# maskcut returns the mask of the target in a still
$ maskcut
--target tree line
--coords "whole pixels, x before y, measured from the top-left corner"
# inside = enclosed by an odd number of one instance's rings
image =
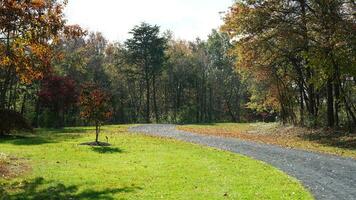
[[[355,72],[355,16],[353,12],[354,1],[328,0],[292,0],[236,1],[225,15],[222,30],[213,30],[206,40],[197,39],[193,41],[176,40],[170,31],[162,32],[159,26],[143,23],[136,25],[130,32],[130,38],[123,42],[108,42],[100,32],[89,32],[76,25],[67,25],[63,12],[65,2],[50,0],[22,1],[6,0],[0,2],[0,109],[16,111],[24,116],[36,127],[57,127],[83,125],[90,123],[84,117],[96,107],[105,108],[104,116],[110,116],[110,123],[148,123],[152,122],[187,123],[272,121],[279,120],[283,122],[310,126],[355,127],[356,121]],[[101,102],[105,99],[105,107],[95,106]],[[88,88],[95,88],[95,93],[88,92]]]
[[[356,123],[355,90],[356,77],[355,52],[356,43],[355,32],[355,0],[274,0],[254,1],[242,0],[236,2],[226,15],[223,28],[235,42],[233,50],[239,59],[235,66],[243,71],[248,71],[254,82],[254,89],[250,90],[252,94],[250,105],[257,108],[277,110],[283,122],[312,126],[345,127],[354,128]]]
[[[58,47],[60,52],[65,52],[60,62],[54,65],[55,74],[72,80],[79,85],[89,82],[93,82],[110,93],[113,111],[112,123],[168,122],[175,123],[183,123],[225,121],[239,121],[243,113],[248,111],[242,107],[247,100],[247,95],[241,77],[235,70],[234,63],[235,57],[226,54],[231,45],[228,35],[214,30],[207,41],[197,40],[193,42],[175,40],[170,32],[161,32],[159,26],[143,23],[134,27],[130,32],[132,37],[123,43],[111,43],[106,40],[101,33],[91,33],[75,38],[63,39]],[[77,115],[79,111],[75,106],[70,109],[66,109],[66,124],[74,124],[81,123]],[[44,115],[49,111],[42,105],[42,117],[49,118]],[[43,84],[45,79],[38,91],[45,89]],[[47,113],[62,113],[58,110]],[[255,114],[251,111],[250,116]]]
[[[9,1],[1,1],[1,46],[3,50],[1,56],[1,99],[0,103],[1,109],[14,110],[20,113],[30,120],[35,127],[57,127],[81,125],[88,124],[85,120],[81,119],[80,94],[87,85],[94,84],[110,95],[110,104],[112,108],[111,123],[168,122],[182,123],[197,122],[232,121],[249,120],[255,113],[244,108],[248,96],[241,76],[234,70],[235,56],[227,54],[232,45],[227,35],[218,31],[213,31],[206,42],[201,40],[191,41],[175,40],[171,32],[162,32],[158,26],[142,23],[134,27],[130,32],[131,37],[124,42],[118,43],[108,42],[101,33],[88,32],[77,26],[69,26],[64,19],[63,10],[65,3],[58,1]]]

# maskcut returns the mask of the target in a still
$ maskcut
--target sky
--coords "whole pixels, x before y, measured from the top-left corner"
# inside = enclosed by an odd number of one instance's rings
[[[65,10],[65,14],[69,24],[78,24],[82,27],[90,31],[98,31],[103,33],[105,37],[111,41],[123,41],[130,37],[128,33],[134,26],[144,22],[151,24],[159,25],[163,31],[168,30],[173,31],[175,39],[193,40],[197,38],[206,39],[212,29],[217,28],[222,24],[221,16],[223,16],[220,12],[227,11],[229,7],[233,4],[234,0],[69,0],[68,4]]]

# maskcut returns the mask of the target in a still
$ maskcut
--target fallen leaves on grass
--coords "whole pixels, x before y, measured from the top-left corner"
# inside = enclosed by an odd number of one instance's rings
[[[9,179],[17,177],[22,174],[30,170],[30,168],[28,164],[26,163],[24,159],[20,159],[15,157],[9,156],[3,153],[0,153],[0,178],[5,179]]]
[[[283,126],[276,123],[255,123],[248,126],[239,124],[231,124],[223,125],[225,124],[209,125],[197,125],[179,126],[178,129],[181,130],[201,134],[218,136],[239,138],[239,139],[270,144],[291,148],[296,148],[331,154],[356,158],[356,134],[347,134],[344,132],[338,132],[328,129],[315,129],[292,126]]]

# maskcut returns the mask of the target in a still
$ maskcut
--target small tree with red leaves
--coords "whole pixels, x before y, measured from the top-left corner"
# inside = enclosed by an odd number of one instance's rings
[[[95,142],[99,145],[99,138],[100,128],[104,121],[108,120],[112,115],[112,110],[110,102],[111,98],[111,95],[96,84],[87,83],[82,85],[82,88],[80,96],[79,101],[81,108],[81,114],[80,112],[81,117],[89,121],[94,123],[96,128],[96,137]]]

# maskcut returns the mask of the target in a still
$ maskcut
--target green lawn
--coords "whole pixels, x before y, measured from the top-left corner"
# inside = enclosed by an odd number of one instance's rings
[[[267,164],[239,155],[214,149],[172,140],[131,134],[127,133],[127,126],[108,126],[103,129],[102,139],[108,136],[112,147],[98,148],[77,145],[80,143],[94,140],[94,128],[69,128],[62,130],[38,130],[37,135],[29,138],[7,139],[0,139],[0,152],[22,159],[15,161],[29,166],[32,169],[18,177],[9,179],[0,179],[0,199],[156,199],[203,199],[312,199],[311,195],[299,182]]]

